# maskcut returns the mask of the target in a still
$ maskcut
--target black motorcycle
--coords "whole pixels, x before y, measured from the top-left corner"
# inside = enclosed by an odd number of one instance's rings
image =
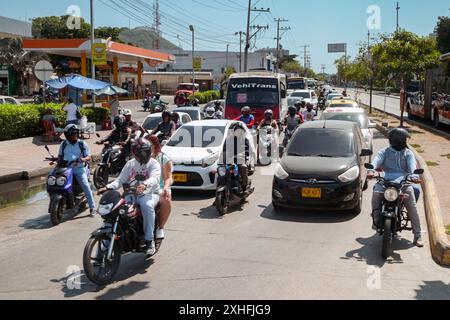
[[[391,255],[393,241],[397,234],[403,231],[411,231],[410,220],[404,202],[409,195],[404,191],[414,183],[411,180],[411,175],[406,176],[401,182],[394,182],[386,180],[380,175],[375,178],[384,186],[384,192],[380,192],[383,196],[378,233],[383,237],[382,246],[382,255],[383,259],[387,259]],[[417,169],[414,173],[414,175],[422,175],[425,171],[422,169]],[[372,164],[366,164],[365,167],[369,170],[375,170]]]
[[[326,103],[326,99],[324,98],[319,98],[318,102],[318,106],[317,106],[320,111],[323,111],[325,108]]]
[[[104,144],[104,148],[102,152],[102,158],[101,162],[97,167],[94,172],[94,184],[97,189],[99,189],[103,186],[109,183],[109,176],[117,177],[121,172],[126,163],[122,157],[123,147],[117,144],[113,145],[107,142]]]
[[[139,206],[127,202],[126,197],[129,195],[136,196],[137,191],[135,185],[140,181],[144,181],[145,177],[139,176],[129,184],[123,186],[125,192],[121,195],[118,191],[108,191],[101,197],[99,208],[99,212],[104,222],[103,226],[99,229],[93,232],[85,247],[83,257],[83,265],[87,278],[99,286],[103,286],[111,283],[118,270],[122,255],[129,253],[146,253],[146,248],[144,235],[143,218],[142,213]],[[162,240],[158,240],[155,235],[156,252],[158,252],[162,244]],[[156,208],[155,231],[158,225],[159,208]]]
[[[244,204],[249,196],[254,192],[254,188],[248,186],[246,191],[244,191],[242,186],[241,179],[238,167],[235,163],[231,165],[219,165],[217,172],[218,174],[218,184],[216,192],[216,197],[214,205],[218,212],[222,216],[228,213],[230,206],[240,204],[240,205]]]
[[[50,154],[49,148],[46,145],[45,148],[51,156],[45,159],[45,161],[49,161],[51,165],[57,164],[56,166],[49,175],[47,179],[47,191],[50,197],[50,202],[48,212],[49,212],[51,221],[53,226],[59,225],[63,218],[64,213],[68,210],[78,208],[79,213],[87,209],[87,199],[73,172],[71,166],[74,162],[61,161],[61,159],[55,157]],[[89,176],[89,169],[88,171],[88,178]]]
[[[151,104],[152,99],[149,97],[145,97],[143,101],[143,106],[141,107],[145,110],[143,111],[146,112],[151,109]]]

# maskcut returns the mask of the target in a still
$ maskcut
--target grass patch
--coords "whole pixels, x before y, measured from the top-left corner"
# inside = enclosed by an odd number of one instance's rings
[[[425,152],[425,151],[421,149],[417,149],[416,151],[420,154],[424,154]]]
[[[426,161],[427,165],[431,167],[439,166],[439,163],[432,161]]]
[[[446,227],[446,231],[447,235],[450,235],[450,225],[447,225]]]
[[[447,157],[445,158],[450,159],[450,154],[446,154],[448,155],[441,155],[441,157]]]
[[[421,145],[417,144],[412,144],[411,146],[415,149],[420,149],[421,147]]]

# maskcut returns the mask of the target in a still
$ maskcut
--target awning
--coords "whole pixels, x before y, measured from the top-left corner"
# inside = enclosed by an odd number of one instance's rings
[[[128,94],[128,91],[116,86],[109,86],[105,88],[100,90],[95,90],[94,94],[97,96],[106,95],[111,96],[117,94]]]
[[[59,90],[69,86],[79,89],[86,90],[100,90],[105,88],[111,86],[111,84],[105,82],[84,77],[80,75],[71,75],[54,80],[46,81],[46,84],[50,87]]]

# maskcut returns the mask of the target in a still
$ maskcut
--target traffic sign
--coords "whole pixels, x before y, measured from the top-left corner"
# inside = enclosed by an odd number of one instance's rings
[[[42,61],[37,62],[34,69],[34,71],[35,77],[44,82],[51,79],[52,76],[54,71],[53,67],[50,62],[49,62],[45,60],[40,60]]]
[[[346,44],[344,43],[339,43],[337,44],[328,44],[328,53],[335,53],[346,52]]]

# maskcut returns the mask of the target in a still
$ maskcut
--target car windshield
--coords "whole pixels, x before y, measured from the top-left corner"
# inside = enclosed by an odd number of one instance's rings
[[[193,86],[191,85],[179,85],[178,88],[178,90],[182,90],[191,91],[193,90]]]
[[[264,108],[279,105],[279,95],[280,97],[278,80],[274,78],[238,78],[230,80],[228,87],[227,104],[230,105],[241,108],[245,106],[258,107]]]
[[[311,97],[309,92],[295,92],[291,94],[290,97],[299,97],[307,99],[310,99]]]
[[[359,125],[361,129],[368,129],[369,127],[369,122],[367,116],[361,113],[326,113],[322,114],[321,120],[329,120],[344,121],[351,122],[355,123]]]
[[[201,120],[199,116],[199,111],[194,109],[190,110],[186,109],[183,109],[181,112],[188,114],[191,118],[193,122],[194,121]]]
[[[332,104],[331,103],[330,108],[357,108],[358,106],[354,104],[350,103],[341,103],[337,104]]]
[[[305,85],[304,81],[292,81],[288,83],[288,89],[291,90],[303,90],[305,89]]]
[[[191,148],[198,148],[219,147],[223,143],[224,137],[225,127],[221,126],[202,126],[187,126],[180,128],[174,136],[170,140],[166,145],[172,147]]]
[[[354,156],[354,151],[353,136],[352,131],[335,129],[312,128],[310,129],[301,129],[294,137],[289,146],[288,153],[289,156],[309,157],[341,157],[346,158]]]
[[[162,122],[162,118],[160,117],[151,117],[146,119],[143,125],[143,128],[147,130],[153,130],[157,127],[160,122]]]
[[[338,94],[329,94],[327,98],[329,100],[331,100],[337,97],[338,97],[342,96]]]

